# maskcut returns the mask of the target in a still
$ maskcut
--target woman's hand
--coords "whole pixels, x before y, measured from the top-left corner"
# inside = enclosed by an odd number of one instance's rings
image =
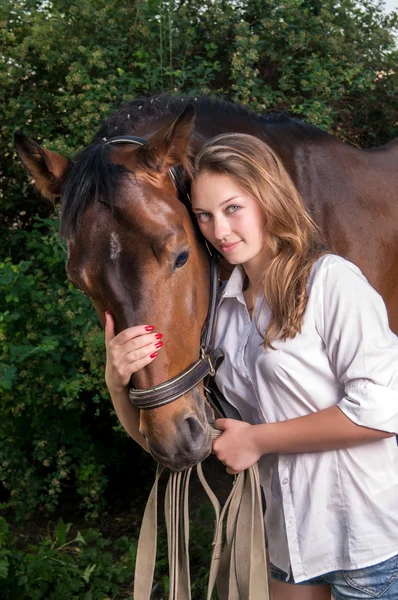
[[[213,452],[217,457],[227,468],[227,473],[232,474],[236,474],[247,469],[258,461],[261,455],[254,437],[254,426],[244,422],[232,419],[222,418],[224,419],[217,419],[214,423],[214,427],[224,432],[213,442]]]
[[[154,332],[153,326],[146,325],[131,327],[124,330],[115,336],[114,322],[110,313],[105,313],[105,322],[106,363],[105,378],[106,384],[110,392],[119,392],[127,386],[130,380],[131,375],[152,362],[158,354],[159,349],[164,345],[160,340],[163,334]]]

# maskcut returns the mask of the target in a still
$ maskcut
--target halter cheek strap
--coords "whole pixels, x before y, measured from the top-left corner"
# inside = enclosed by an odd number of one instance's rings
[[[201,339],[200,358],[181,373],[173,378],[163,383],[144,389],[129,388],[129,399],[135,407],[145,410],[156,408],[167,404],[182,396],[192,389],[208,376],[214,376],[218,367],[223,360],[224,356],[223,352],[220,348],[211,350],[210,345],[216,315],[217,293],[219,279],[218,268],[218,259],[206,242],[210,266],[210,303],[207,317],[202,332]],[[134,144],[140,146],[144,145],[147,140],[139,137],[126,135],[115,137],[105,141],[106,144]],[[186,191],[179,183],[178,171],[177,167],[170,167],[168,172],[184,204],[189,206],[189,198]]]

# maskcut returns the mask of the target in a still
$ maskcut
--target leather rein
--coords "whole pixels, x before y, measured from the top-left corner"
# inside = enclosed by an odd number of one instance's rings
[[[134,407],[145,410],[154,409],[172,402],[187,393],[208,376],[214,376],[224,357],[223,351],[219,348],[211,351],[210,344],[216,314],[217,292],[219,280],[218,265],[218,260],[214,252],[206,242],[209,257],[210,273],[210,300],[208,314],[201,335],[200,358],[179,374],[167,381],[148,388],[142,389],[129,388],[129,398]],[[168,171],[171,178],[184,205],[189,209],[189,196],[186,190],[179,184],[178,171],[175,167],[171,167]],[[134,144],[140,146],[144,145],[148,140],[139,137],[126,135],[116,137],[106,140],[105,144]]]

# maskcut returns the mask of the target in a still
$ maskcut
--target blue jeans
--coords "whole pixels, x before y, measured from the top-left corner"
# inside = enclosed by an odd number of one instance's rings
[[[333,571],[295,585],[310,585],[329,584],[331,587],[332,597],[336,600],[369,600],[373,599],[382,600],[398,600],[398,555],[393,557],[375,565],[360,569],[343,571]],[[271,574],[272,578],[285,583],[295,584],[292,577],[286,582],[286,573],[271,565]]]

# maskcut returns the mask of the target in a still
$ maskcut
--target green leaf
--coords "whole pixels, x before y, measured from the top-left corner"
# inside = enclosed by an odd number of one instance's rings
[[[65,524],[62,518],[60,518],[57,525],[55,538],[56,544],[57,546],[61,546],[65,544],[67,540],[67,535],[71,526],[71,524]]]
[[[79,530],[75,538],[75,541],[84,545],[86,545],[86,542],[84,538],[80,532]]]
[[[83,580],[88,584],[91,576],[94,571],[95,570],[97,565],[95,564],[93,564],[87,567],[82,575]]]
[[[5,558],[0,558],[0,578],[5,579],[7,578],[9,569],[9,563],[7,559]]]

